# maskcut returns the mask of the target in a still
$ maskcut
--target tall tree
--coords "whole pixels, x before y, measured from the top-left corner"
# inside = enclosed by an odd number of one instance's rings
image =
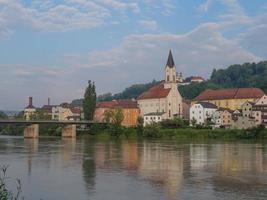
[[[87,120],[93,120],[94,113],[96,105],[96,97],[97,99],[95,88],[95,84],[89,80],[88,83],[88,85],[85,91],[83,105],[84,114],[84,118]]]

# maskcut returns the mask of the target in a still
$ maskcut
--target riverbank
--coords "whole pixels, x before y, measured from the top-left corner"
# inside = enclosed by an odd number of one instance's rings
[[[96,128],[91,130],[90,134],[97,138],[105,138],[107,139],[111,137],[126,138],[134,138],[157,139],[213,139],[245,139],[249,140],[260,139],[267,139],[267,129],[262,126],[255,128],[245,130],[229,129],[212,129],[204,128],[200,129],[188,127],[184,128],[163,128],[157,125],[153,125],[142,128],[134,128],[116,127],[106,128],[101,130]]]

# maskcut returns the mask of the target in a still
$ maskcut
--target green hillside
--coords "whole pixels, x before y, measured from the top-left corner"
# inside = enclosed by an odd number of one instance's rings
[[[179,90],[181,94],[184,98],[191,99],[195,98],[199,94],[206,89],[224,88],[245,87],[257,87],[262,89],[267,94],[267,61],[257,63],[246,63],[242,65],[232,65],[225,69],[213,70],[212,74],[209,80],[201,83],[193,83],[189,85],[185,86],[179,86]]]

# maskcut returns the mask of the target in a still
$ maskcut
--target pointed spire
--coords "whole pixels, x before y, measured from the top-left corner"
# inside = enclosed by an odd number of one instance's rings
[[[172,54],[171,50],[170,49],[169,54],[166,67],[169,66],[171,68],[175,66],[175,65]]]

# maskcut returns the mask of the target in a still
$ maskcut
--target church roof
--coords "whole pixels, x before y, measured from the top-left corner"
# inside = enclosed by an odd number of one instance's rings
[[[175,65],[172,54],[171,50],[170,49],[168,58],[167,62],[166,67],[169,66],[167,67],[173,68]]]
[[[194,99],[194,100],[198,101],[211,100],[233,99],[240,99],[257,98],[261,98],[264,94],[264,93],[261,89],[257,88],[232,88],[230,89],[218,89],[216,90],[208,89],[203,92]]]
[[[171,89],[170,88],[166,89],[164,88],[164,84],[163,82],[151,88],[147,91],[141,94],[138,98],[138,100],[147,99],[154,99],[163,98],[167,97]]]

